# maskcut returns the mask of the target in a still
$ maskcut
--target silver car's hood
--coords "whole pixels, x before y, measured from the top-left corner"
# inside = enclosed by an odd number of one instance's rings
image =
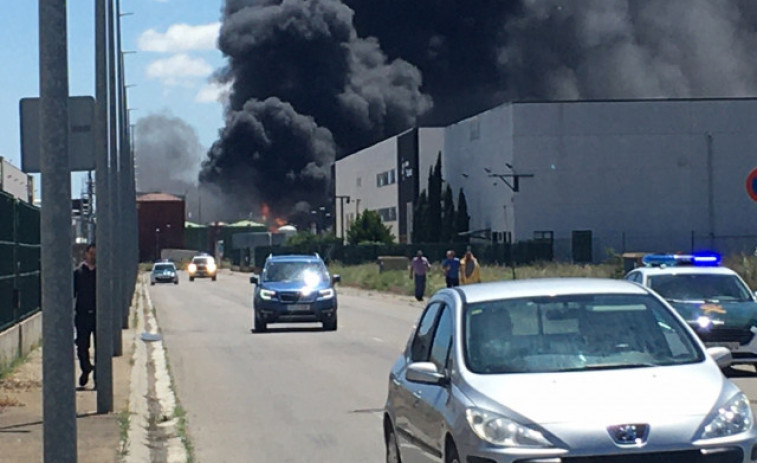
[[[725,379],[714,364],[706,362],[692,365],[557,373],[487,375],[471,374],[465,378],[471,387],[496,402],[537,423],[543,424],[574,423],[623,423],[667,421],[673,416],[704,416],[711,412],[722,392]]]

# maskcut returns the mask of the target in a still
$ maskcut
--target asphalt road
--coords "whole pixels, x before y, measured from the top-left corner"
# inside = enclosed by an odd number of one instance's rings
[[[381,422],[381,412],[386,396],[389,369],[403,348],[422,307],[410,298],[374,294],[343,288],[339,294],[339,328],[337,332],[322,332],[318,324],[272,325],[268,333],[251,334],[251,285],[246,274],[222,273],[216,282],[201,278],[190,283],[184,273],[178,286],[168,284],[151,287],[151,295],[164,336],[177,396],[189,418],[189,432],[199,463],[333,462],[384,462]],[[757,376],[751,368],[737,368],[728,373],[757,405]]]
[[[369,297],[348,288],[339,293],[339,329],[335,332],[321,332],[319,324],[271,325],[268,333],[251,334],[251,297],[253,288],[245,274],[222,273],[216,282],[200,278],[191,283],[183,273],[179,286],[168,284],[152,286],[150,291],[164,337],[177,396],[188,417],[190,434],[198,463],[277,462],[382,462],[384,458],[380,413],[386,397],[389,370],[404,346],[421,308],[409,298],[379,295]]]

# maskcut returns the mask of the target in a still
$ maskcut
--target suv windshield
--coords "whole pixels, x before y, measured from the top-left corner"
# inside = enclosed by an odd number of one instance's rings
[[[649,286],[655,291],[666,299],[673,301],[744,302],[752,300],[749,290],[744,285],[739,278],[733,275],[711,274],[678,274],[674,275],[658,275],[649,277]]]
[[[328,281],[327,269],[322,264],[313,262],[268,262],[263,272],[262,281],[267,282],[297,282],[295,281],[310,282],[311,280],[324,281]]]
[[[193,264],[207,265],[210,261],[208,257],[197,257],[193,258]]]
[[[554,297],[534,297],[480,302],[466,305],[464,318],[466,363],[472,372],[487,374],[555,372],[671,365],[703,361],[703,354],[686,330],[660,301],[650,295],[571,295]]]
[[[159,272],[167,271],[168,270],[172,271],[176,269],[175,268],[173,264],[158,264],[154,266],[154,271]]]

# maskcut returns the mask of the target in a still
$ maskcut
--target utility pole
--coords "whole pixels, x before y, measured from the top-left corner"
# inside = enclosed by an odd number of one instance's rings
[[[135,208],[134,197],[130,190],[133,176],[133,169],[130,162],[131,152],[129,146],[129,139],[127,115],[127,87],[124,74],[124,55],[121,42],[122,38],[120,0],[116,0],[116,51],[118,63],[118,81],[119,97],[118,101],[119,139],[119,210],[122,215],[121,228],[121,256],[123,264],[118,267],[122,269],[120,277],[122,281],[122,309],[121,326],[124,330],[129,328],[129,311],[131,299],[136,282],[136,269],[137,263],[134,259],[132,241],[128,236],[132,229],[131,224],[133,217],[132,208]]]
[[[107,0],[95,0],[95,62],[96,102],[95,127],[97,219],[96,237],[99,259],[97,274],[96,317],[97,321],[95,355],[95,360],[97,391],[97,414],[105,414],[113,411],[113,316],[112,289],[113,275],[110,255],[114,245],[111,239],[112,213],[110,176],[108,172],[109,166],[108,137],[108,99],[107,48],[108,44],[107,23]]]
[[[118,263],[123,263],[122,249],[123,251],[123,212],[120,195],[121,181],[121,172],[119,172],[118,151],[118,87],[116,83],[116,66],[115,15],[114,0],[108,0],[107,28],[108,40],[108,73],[109,145],[110,183],[111,187],[110,191],[111,215],[112,225],[110,229],[111,243],[109,256],[112,275],[113,294],[112,303],[113,355],[119,357],[123,355],[122,328],[121,329],[123,309],[121,297],[123,293],[123,281],[122,270],[124,266]]]
[[[73,299],[72,277],[71,186],[68,146],[68,102],[69,94],[67,50],[67,5],[65,0],[39,0],[40,130],[42,197],[41,220],[41,301],[43,321],[43,461],[47,463],[77,463],[77,434],[72,341],[73,337],[72,315]]]

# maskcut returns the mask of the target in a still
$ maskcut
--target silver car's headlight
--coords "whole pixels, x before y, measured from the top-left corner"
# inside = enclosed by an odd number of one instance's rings
[[[275,291],[265,289],[261,289],[259,293],[261,299],[269,301],[273,299],[276,295]]]
[[[501,415],[488,411],[476,408],[468,408],[466,411],[467,420],[471,428],[478,437],[487,442],[495,445],[509,447],[552,447],[553,445],[544,437],[542,433],[514,421]]]
[[[743,393],[739,393],[725,404],[719,407],[714,417],[705,426],[700,436],[700,439],[709,439],[725,437],[747,432],[753,427],[754,420],[748,397]]]

